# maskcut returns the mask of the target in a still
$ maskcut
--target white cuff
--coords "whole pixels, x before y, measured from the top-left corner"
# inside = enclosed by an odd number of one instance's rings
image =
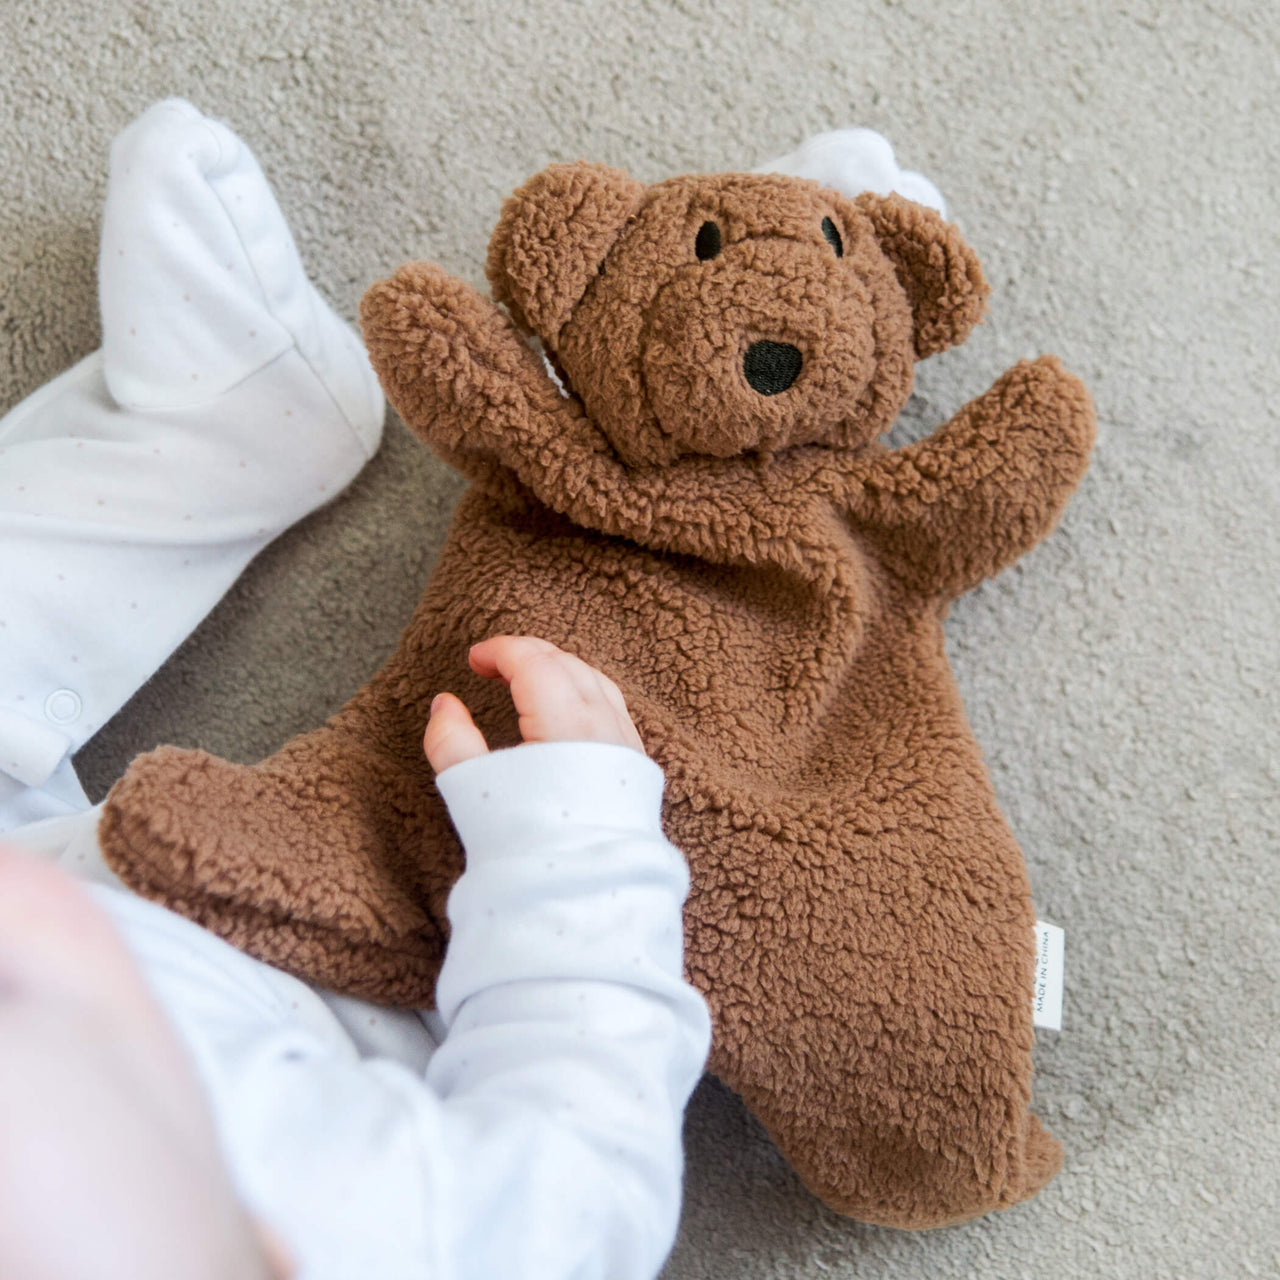
[[[662,838],[661,811],[664,776],[660,766],[639,751],[622,746],[596,742],[529,743],[492,752],[443,770],[435,780],[466,851],[468,867],[497,858],[522,855],[532,846],[542,849],[558,848],[566,839],[580,847],[587,828],[603,828],[629,836],[650,834]]]

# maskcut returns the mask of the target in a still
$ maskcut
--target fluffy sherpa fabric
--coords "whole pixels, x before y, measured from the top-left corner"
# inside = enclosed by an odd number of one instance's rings
[[[109,861],[129,883],[261,957],[315,982],[386,1001],[429,1004],[445,941],[445,901],[463,858],[420,748],[431,696],[445,687],[463,697],[494,748],[520,741],[507,691],[469,673],[467,646],[496,632],[535,633],[579,655],[618,682],[649,751],[667,773],[664,825],[691,864],[686,967],[715,1014],[711,1069],[741,1094],[809,1186],[834,1209],[874,1222],[919,1228],[955,1222],[1033,1195],[1058,1169],[1060,1150],[1030,1113],[1033,913],[1023,859],[997,804],[943,653],[942,622],[950,601],[1029,549],[1050,530],[1086,467],[1095,425],[1088,392],[1051,357],[1018,364],[929,438],[893,451],[878,443],[910,395],[914,361],[964,340],[984,309],[987,288],[974,253],[937,213],[895,195],[848,198],[809,181],[775,175],[686,176],[646,188],[618,171],[582,164],[546,169],[509,200],[490,244],[489,277],[503,311],[436,267],[413,263],[369,291],[361,310],[367,344],[386,391],[407,423],[472,480],[424,598],[389,663],[326,725],[252,768],[169,747],[139,758],[109,796],[100,832]],[[539,336],[566,389],[562,395],[522,332]]]

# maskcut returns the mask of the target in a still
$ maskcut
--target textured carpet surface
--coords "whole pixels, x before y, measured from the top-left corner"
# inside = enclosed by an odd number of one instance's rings
[[[900,438],[929,430],[1024,354],[1053,350],[1092,386],[1101,422],[1095,465],[1057,533],[1021,563],[957,604],[948,623],[949,652],[1002,801],[1027,854],[1040,915],[1067,928],[1066,1030],[1040,1037],[1036,1105],[1067,1151],[1063,1175],[1035,1202],[967,1226],[914,1236],[838,1220],[805,1192],[733,1095],[708,1080],[689,1109],[686,1213],[669,1280],[823,1277],[1280,1277],[1280,592],[1280,353],[1280,10],[1235,2],[1017,5],[997,0],[710,4],[394,3],[57,0],[0,7],[0,408],[10,405],[96,346],[95,243],[109,138],[152,99],[175,92],[228,121],[259,154],[319,287],[350,317],[365,286],[409,257],[429,257],[477,283],[502,195],[547,161],[585,157],[626,166],[640,178],[751,166],[820,129],[858,123],[878,128],[942,190],[995,287],[990,319],[964,347],[924,364]],[[253,761],[337,708],[388,654],[437,556],[461,483],[392,421],[383,450],[344,496],[270,546],[180,652],[78,757],[90,793],[101,795],[135,753],[167,740]]]

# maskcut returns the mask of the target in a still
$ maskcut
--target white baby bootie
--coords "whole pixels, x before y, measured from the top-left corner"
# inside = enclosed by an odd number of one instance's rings
[[[287,226],[252,152],[229,130],[179,99],[156,104],[123,131],[112,146],[98,271],[104,346],[0,418],[0,831],[86,805],[68,758],[129,698],[202,619],[266,542],[343,489],[376,450],[382,430],[384,401],[360,340],[308,282]]]
[[[754,172],[783,174],[811,179],[850,198],[869,191],[881,195],[896,192],[908,199],[933,208],[946,217],[945,202],[934,184],[918,172],[900,169],[891,144],[879,133],[868,128],[850,128],[813,135],[792,152],[758,167]]]

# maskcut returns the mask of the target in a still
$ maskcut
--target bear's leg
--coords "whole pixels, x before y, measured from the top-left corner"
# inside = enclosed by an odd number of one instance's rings
[[[708,1068],[741,1096],[810,1190],[836,1211],[872,1223],[903,1228],[941,1227],[1020,1202],[1045,1186],[1060,1166],[1061,1150],[1031,1113],[1034,920],[1020,852],[990,796],[954,774],[939,788],[939,763],[925,821],[914,821],[871,782],[864,790],[875,797],[781,843],[766,827],[753,825],[741,802],[729,815],[736,842],[713,861],[703,858],[710,810],[677,806],[667,827],[673,844],[693,851],[694,882],[686,909],[688,972],[711,1006],[716,1035]],[[918,797],[926,782],[903,793]]]
[[[835,1212],[878,1225],[915,1229],[952,1225],[1027,1200],[1051,1181],[1061,1167],[1061,1148],[1028,1110],[1019,1083],[1000,1079],[1000,1066],[975,1062],[967,1075],[995,1092],[984,1097],[980,1087],[947,1096],[945,1083],[955,1084],[955,1044],[937,1056],[934,1082],[920,1071],[935,1045],[890,1034],[867,1056],[858,1049],[877,1042],[863,1011],[845,1007],[838,1017],[806,1017],[802,1029],[785,1023],[776,1010],[757,1005],[749,1011],[750,1024],[734,1025],[734,1015],[724,1017],[710,998],[718,1039],[707,1068],[739,1094],[809,1190]]]
[[[98,831],[105,860],[122,879],[147,897],[172,907],[264,961],[336,989],[390,1003],[430,1005],[444,945],[444,900],[461,867],[461,855],[423,755],[416,713],[398,705],[387,681],[375,680],[323,728],[291,740],[276,755],[253,767],[228,763],[201,751],[165,747],[138,758],[108,797]]]

